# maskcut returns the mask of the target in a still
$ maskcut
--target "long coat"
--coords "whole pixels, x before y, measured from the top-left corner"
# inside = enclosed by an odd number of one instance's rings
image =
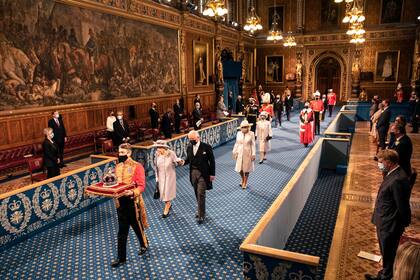
[[[305,144],[313,143],[312,142],[314,137],[314,133],[313,124],[314,115],[313,111],[309,108],[305,109],[303,109],[300,114],[300,143]]]
[[[156,152],[155,163],[156,168],[155,173],[156,180],[159,184],[160,200],[165,202],[175,199],[176,195],[176,173],[175,168],[178,163],[181,159],[176,156],[175,152],[169,150],[167,155],[158,155]]]
[[[248,173],[254,170],[254,162],[252,161],[252,157],[255,157],[256,153],[255,134],[251,131],[245,134],[241,131],[239,131],[236,137],[236,141],[233,150],[233,154],[236,159],[235,172],[244,172]]]
[[[272,138],[272,130],[270,121],[266,120],[261,120],[257,122],[256,132],[257,140],[258,140],[259,152],[266,152],[271,150],[271,145],[269,140],[268,137]]]

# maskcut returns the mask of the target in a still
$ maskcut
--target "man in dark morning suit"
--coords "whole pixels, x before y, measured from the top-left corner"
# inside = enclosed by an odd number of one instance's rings
[[[130,139],[129,136],[129,127],[127,122],[123,117],[123,112],[119,111],[118,113],[117,111],[117,120],[113,123],[115,142],[115,146],[119,147],[122,143],[126,142]]]
[[[54,136],[52,140],[57,145],[58,149],[58,156],[60,160],[59,167],[64,167],[65,165],[63,159],[64,150],[65,142],[67,142],[67,136],[65,127],[61,116],[58,111],[54,111],[52,114],[52,118],[48,121],[48,127],[52,128]]]
[[[156,108],[157,107],[156,103],[153,102],[151,105],[151,109],[150,107],[149,112],[151,123],[151,128],[155,129],[158,128],[159,120],[159,113]]]
[[[201,103],[197,103],[199,102],[195,103],[195,108],[192,113],[194,129],[196,130],[200,129],[203,121],[201,110]],[[198,126],[197,123],[200,121],[201,122]]]
[[[45,140],[44,141],[42,145],[43,149],[43,164],[46,169],[47,169],[47,178],[51,178],[60,175],[59,160],[60,162],[58,151],[58,147],[55,142],[51,139],[53,139],[54,135],[52,128],[49,127],[44,129]]]
[[[400,239],[405,229],[410,223],[411,219],[410,198],[411,191],[408,178],[404,171],[398,164],[398,155],[396,151],[390,149],[381,151],[378,155],[378,166],[381,172],[385,174],[383,181],[379,189],[372,218],[372,223],[376,226],[376,230],[383,262],[381,271],[376,275],[365,274],[365,279],[373,279],[390,280],[393,276],[393,267],[396,254]]]
[[[177,99],[176,102],[177,103],[173,105],[174,117],[175,134],[176,133],[180,133],[180,125],[183,114],[183,109],[180,102],[180,99]]]
[[[404,126],[400,125],[396,125],[395,128],[395,136],[396,140],[394,146],[395,151],[398,153],[399,159],[399,164],[401,168],[405,171],[406,175],[410,178],[411,174],[411,160],[413,149],[412,143],[410,138],[406,135],[406,131]]]
[[[288,121],[290,121],[290,113],[292,109],[293,111],[293,99],[290,92],[285,96],[285,98],[284,102],[286,113],[287,122]]]
[[[163,132],[165,139],[170,139],[172,136],[172,119],[171,112],[172,112],[170,108],[168,108],[166,113],[163,115],[161,123],[161,131]]]
[[[384,107],[376,125],[377,130],[379,138],[379,145],[382,151],[386,148],[386,140],[390,124],[391,114],[390,108],[389,107],[390,103],[388,99],[382,101],[382,103]]]
[[[190,182],[194,188],[198,209],[196,216],[197,221],[200,225],[204,222],[205,216],[205,202],[206,190],[212,189],[212,182],[215,178],[215,161],[212,147],[206,143],[200,142],[200,137],[197,131],[194,130],[189,132],[188,137],[190,141],[190,144],[187,149],[187,157],[183,165],[190,164]]]

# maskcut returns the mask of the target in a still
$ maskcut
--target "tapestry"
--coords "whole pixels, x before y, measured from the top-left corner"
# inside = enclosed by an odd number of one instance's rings
[[[112,15],[47,0],[5,0],[0,2],[0,110],[31,107],[68,104],[179,93],[179,68],[178,31]]]

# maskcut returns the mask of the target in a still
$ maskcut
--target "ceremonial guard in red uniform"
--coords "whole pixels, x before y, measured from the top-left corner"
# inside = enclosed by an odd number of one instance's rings
[[[269,93],[265,93],[262,99],[263,104],[260,109],[259,111],[260,113],[264,111],[268,113],[268,117],[267,120],[271,121],[271,120],[274,115],[273,105],[271,104],[270,103],[271,99],[271,95]]]
[[[329,92],[327,96],[328,102],[329,117],[333,116],[332,115],[333,110],[335,105],[336,105],[336,93],[332,90],[334,89],[329,89]]]
[[[313,121],[314,115],[312,109],[309,108],[309,103],[307,102],[305,103],[305,107],[300,113],[300,142],[307,148],[308,144],[312,143],[314,137],[313,128]]]
[[[324,109],[324,105],[322,100],[320,100],[320,92],[318,91],[316,91],[314,95],[315,95],[315,100],[312,100],[310,104],[310,108],[311,108],[314,114],[314,131],[316,135],[319,134],[320,134],[320,122],[321,114],[323,113]]]
[[[110,264],[112,267],[116,267],[126,262],[126,245],[130,226],[131,226],[135,233],[140,244],[140,249],[138,254],[141,255],[147,251],[148,245],[148,241],[144,230],[149,227],[148,223],[142,194],[145,188],[145,174],[143,166],[131,158],[131,145],[127,143],[119,145],[119,163],[116,167],[116,174],[118,183],[132,184],[136,185],[135,189],[126,191],[123,196],[115,200],[117,211],[119,228],[118,231],[118,258]]]

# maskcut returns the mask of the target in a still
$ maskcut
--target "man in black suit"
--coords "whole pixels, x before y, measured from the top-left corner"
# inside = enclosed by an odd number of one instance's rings
[[[286,113],[287,121],[290,121],[290,113],[293,109],[293,99],[289,90],[285,98],[284,102]]]
[[[399,124],[395,126],[394,131],[396,140],[394,146],[396,147],[394,148],[398,154],[399,158],[399,164],[401,168],[405,171],[406,175],[410,178],[411,174],[411,160],[413,148],[411,140],[406,134],[406,132],[405,127]]]
[[[58,111],[54,111],[52,114],[52,118],[48,122],[48,127],[52,128],[54,136],[52,140],[57,145],[58,149],[58,157],[60,161],[59,166],[63,167],[67,166],[64,164],[63,158],[65,142],[67,142],[67,137],[66,130],[64,125],[63,120]]]
[[[277,95],[275,100],[274,103],[274,115],[275,113],[274,119],[275,127],[278,127],[282,125],[281,120],[283,109],[283,103],[281,98],[280,95]]]
[[[129,140],[129,127],[127,121],[123,119],[123,113],[124,112],[121,111],[117,112],[117,119],[113,124],[115,141],[114,145],[115,144],[118,148],[122,143],[130,141]]]
[[[201,105],[198,101],[196,104],[195,102],[195,108],[192,113],[193,119],[194,130],[196,130],[200,129],[203,121],[201,110]]]
[[[391,112],[389,107],[390,103],[388,99],[386,99],[382,101],[382,103],[384,107],[376,125],[377,131],[378,131],[379,141],[379,145],[382,151],[386,148],[386,140],[389,128],[391,116]]]
[[[376,227],[377,235],[383,260],[383,268],[376,276],[367,274],[365,276],[366,279],[375,279],[388,280],[392,279],[394,261],[399,242],[405,228],[409,225],[411,220],[410,197],[410,187],[408,178],[404,171],[398,164],[399,159],[396,151],[392,150],[383,150],[378,155],[378,166],[381,172],[385,174],[383,181],[379,189],[372,218],[372,222]]]
[[[180,99],[177,99],[176,102],[173,107],[174,114],[174,118],[175,122],[174,123],[175,129],[175,133],[180,133],[180,125],[183,114],[183,109],[180,102]]]
[[[157,108],[156,102],[155,104],[154,101],[151,105],[151,108],[149,109],[149,113],[151,121],[151,128],[155,129],[158,128],[159,118],[159,113],[156,108]]]
[[[197,131],[194,130],[189,132],[188,137],[190,144],[187,149],[187,157],[184,164],[190,164],[190,181],[194,189],[198,207],[196,217],[199,224],[203,224],[205,217],[205,202],[206,190],[212,189],[212,182],[215,178],[215,161],[212,147],[205,143],[200,142],[200,137]]]
[[[165,139],[170,139],[172,136],[172,112],[170,108],[168,108],[166,113],[163,115],[161,125],[161,129],[165,137]]]
[[[60,175],[60,171],[59,164],[60,161],[58,155],[58,147],[54,141],[52,140],[54,136],[53,129],[49,127],[45,128],[43,132],[45,137],[44,141],[42,145],[43,149],[43,164],[44,166],[47,170],[47,178],[51,178]]]
[[[240,96],[239,94],[236,101],[235,112],[236,114],[243,113],[244,111],[244,104],[242,98],[241,94]]]

